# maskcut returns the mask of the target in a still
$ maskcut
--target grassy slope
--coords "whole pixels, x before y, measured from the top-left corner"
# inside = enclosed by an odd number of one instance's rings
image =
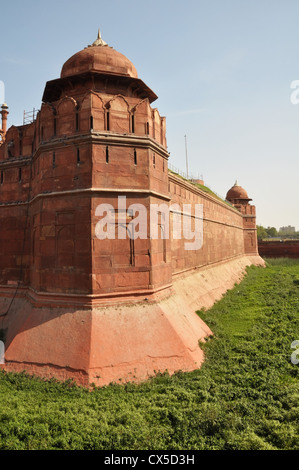
[[[197,183],[191,180],[187,179],[181,175],[170,169],[168,171],[178,177],[190,184],[200,189],[204,192],[207,193],[223,203],[227,204],[229,206],[233,209],[237,211],[237,209],[228,201],[224,199],[218,195],[212,190],[208,187],[199,183]]]
[[[248,276],[209,311],[199,313],[216,334],[204,347],[207,358],[201,370],[173,376],[162,375],[140,385],[110,386],[90,392],[69,383],[59,384],[54,381],[46,382],[21,375],[0,373],[0,449],[164,449],[299,449],[298,435],[299,431],[299,366],[291,363],[291,343],[299,337],[299,262],[274,261],[265,269],[253,267],[248,269]]]

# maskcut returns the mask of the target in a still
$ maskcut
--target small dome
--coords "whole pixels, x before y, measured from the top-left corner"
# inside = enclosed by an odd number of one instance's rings
[[[234,185],[227,193],[226,198],[228,201],[236,199],[243,199],[250,200],[248,197],[248,195],[245,189],[238,185],[237,180]]]
[[[122,54],[110,47],[102,40],[99,31],[98,39],[93,44],[78,52],[66,61],[61,70],[61,78],[70,76],[86,72],[93,71],[101,73],[121,75],[122,76],[129,76],[134,78],[138,78],[137,70],[133,64]]]

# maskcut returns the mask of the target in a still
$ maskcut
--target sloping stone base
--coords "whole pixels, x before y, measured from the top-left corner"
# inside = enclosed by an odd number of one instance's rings
[[[264,266],[264,261],[258,256],[245,256],[227,262],[199,269],[176,278],[171,289],[167,290],[162,298],[118,304],[110,304],[85,308],[71,308],[66,306],[54,307],[49,306],[39,307],[34,306],[28,297],[16,297],[8,315],[0,318],[0,337],[5,343],[5,364],[0,367],[8,371],[24,372],[46,378],[54,377],[60,380],[74,379],[79,385],[87,386],[92,383],[101,386],[114,382],[143,381],[159,372],[190,371],[199,368],[204,360],[204,355],[198,343],[213,333],[196,314],[196,310],[210,307],[221,298],[224,293],[242,280],[246,271],[246,266],[252,264]],[[3,295],[0,299],[0,313],[4,312],[10,300]]]

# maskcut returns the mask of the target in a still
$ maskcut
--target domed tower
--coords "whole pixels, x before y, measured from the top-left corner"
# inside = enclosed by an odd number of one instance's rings
[[[244,242],[244,249],[246,254],[258,254],[257,236],[256,221],[256,207],[248,203],[253,200],[248,197],[246,190],[239,185],[237,181],[236,181],[232,188],[227,192],[226,199],[240,211],[243,216]]]
[[[66,61],[62,68],[60,78],[47,82],[43,96],[43,102],[37,122],[39,143],[34,165],[36,177],[33,186],[34,195],[46,192],[57,193],[57,197],[43,209],[43,218],[55,219],[55,234],[53,230],[51,243],[55,252],[55,260],[47,260],[45,265],[40,254],[40,207],[36,206],[35,219],[38,223],[34,227],[37,239],[34,248],[32,274],[35,289],[94,295],[93,299],[121,295],[152,291],[171,282],[171,261],[167,251],[167,243],[150,239],[149,226],[145,228],[147,239],[129,236],[133,214],[127,211],[132,204],[140,204],[149,211],[150,203],[168,203],[168,154],[166,146],[166,135],[165,120],[151,104],[158,96],[139,78],[135,67],[129,59],[109,46],[103,41],[99,32],[97,40],[91,45],[78,52]],[[111,208],[115,223],[114,238],[99,239],[97,227],[104,213],[105,206]]]
[[[245,189],[240,186],[237,181],[236,181],[233,187],[227,192],[226,199],[233,204],[233,205],[242,207],[247,205],[249,201],[253,200],[249,198],[247,193]]]
[[[74,377],[77,382],[105,384],[121,378],[145,378],[156,370],[192,368],[203,359],[200,348],[194,352],[190,344],[182,349],[182,332],[172,325],[174,319],[166,317],[157,301],[163,293],[169,296],[172,279],[169,240],[150,238],[150,208],[152,204],[169,206],[168,177],[165,118],[151,105],[158,97],[138,76],[136,69],[129,59],[106,44],[99,33],[96,41],[67,60],[62,68],[60,78],[46,82],[40,111],[31,123],[8,129],[5,141],[0,147],[1,179],[2,225],[5,229],[0,240],[5,248],[0,258],[1,282],[11,294],[12,302],[4,296],[0,304],[0,313],[3,320],[0,339],[5,338],[5,369],[17,371],[20,367],[43,377],[52,376],[63,379]],[[156,225],[163,231],[163,217],[159,213]],[[197,323],[198,328],[203,335],[202,324]]]

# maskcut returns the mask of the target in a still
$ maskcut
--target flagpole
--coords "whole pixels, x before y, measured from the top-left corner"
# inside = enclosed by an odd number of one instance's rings
[[[187,147],[187,137],[185,134],[185,145],[186,159],[186,163],[187,175],[187,179],[189,179],[188,170],[188,162]]]

